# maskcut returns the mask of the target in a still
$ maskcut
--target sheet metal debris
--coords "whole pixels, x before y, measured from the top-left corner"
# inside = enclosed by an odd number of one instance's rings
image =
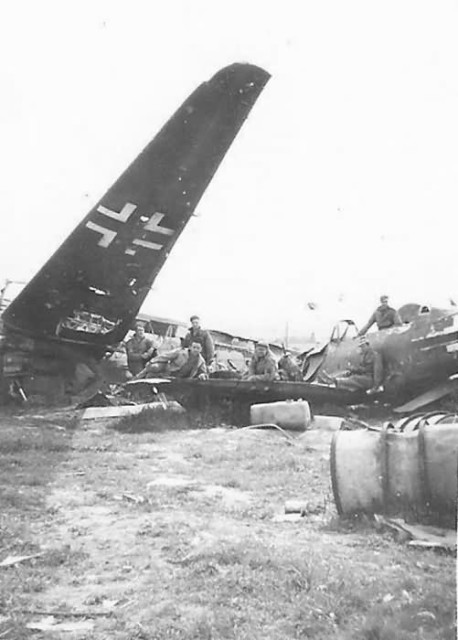
[[[90,407],[84,410],[84,411],[80,419],[85,420],[111,418],[137,415],[147,410],[158,411],[163,411],[181,413],[185,412],[184,408],[176,401],[172,401],[167,403],[166,409],[163,402],[155,402],[140,404],[103,407]]]
[[[44,555],[44,551],[40,553],[23,556],[15,556],[11,555],[6,557],[1,563],[0,561],[0,567],[4,567],[2,568],[13,566],[31,559],[33,559]]]
[[[374,518],[378,524],[398,533],[402,533],[408,536],[409,546],[419,547],[433,549],[442,549],[451,552],[456,551],[457,545],[457,533],[455,530],[426,525],[415,525],[407,524],[402,518],[389,518],[379,515],[375,515]]]
[[[91,620],[83,620],[72,622],[58,622],[54,616],[48,616],[40,620],[31,622],[26,625],[27,629],[42,631],[77,632],[81,632],[92,631],[94,627],[94,622]]]

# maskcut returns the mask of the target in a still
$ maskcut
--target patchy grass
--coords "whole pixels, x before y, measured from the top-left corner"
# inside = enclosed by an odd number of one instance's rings
[[[223,424],[225,425],[235,423],[231,420],[225,407],[217,407],[207,406],[202,409],[194,407],[189,408],[185,413],[175,412],[159,408],[153,409],[144,409],[141,413],[123,417],[112,423],[112,428],[118,432],[131,434],[136,433],[161,432],[175,430],[207,429]]]
[[[91,640],[110,637],[119,640],[287,640],[301,638],[348,640],[450,640],[455,637],[455,558],[412,548],[375,529],[369,518],[340,521],[334,508],[329,477],[329,433],[297,434],[292,442],[273,432],[207,428],[219,423],[209,422],[206,429],[197,430],[192,413],[181,423],[141,414],[115,424],[83,423],[76,432],[44,430],[39,434],[23,425],[0,429],[0,447],[6,463],[0,475],[5,498],[1,522],[0,560],[10,553],[35,553],[46,548],[43,556],[3,571],[0,592],[0,637],[20,640],[30,637],[25,625],[31,616],[26,610],[85,612],[96,621]],[[294,498],[306,503],[306,516],[295,522],[276,522],[272,516],[282,513],[285,501]]]
[[[48,487],[61,463],[71,451],[72,436],[75,423],[72,417],[64,418],[59,425],[43,417],[31,418],[8,415],[0,418],[0,559],[10,555],[18,556],[35,554],[42,551],[41,546],[35,541],[31,530],[35,523],[49,515],[45,499]],[[29,637],[29,633],[24,629],[23,616],[20,612],[31,596],[40,593],[53,583],[58,552],[55,551],[12,567],[0,569],[0,616],[10,615],[9,620],[0,626],[0,633],[12,627],[5,637],[19,639]],[[66,557],[72,554],[67,550]]]
[[[176,413],[158,408],[156,409],[145,409],[139,413],[129,416],[124,416],[113,424],[113,429],[122,433],[134,434],[135,433],[162,432],[167,430],[186,429],[190,428],[188,414]]]

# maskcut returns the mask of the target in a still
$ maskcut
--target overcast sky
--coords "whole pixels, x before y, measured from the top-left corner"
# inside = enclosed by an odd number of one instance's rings
[[[234,61],[247,61],[266,68],[273,75],[199,205],[198,213],[181,236],[143,308],[153,314],[186,319],[192,313],[200,313],[206,325],[255,336],[282,334],[288,321],[291,333],[327,334],[333,321],[348,316],[362,324],[385,292],[395,307],[411,300],[441,304],[458,295],[457,215],[458,156],[458,4],[451,1],[393,0],[265,2],[254,0],[222,2],[200,0],[39,2],[4,2],[0,10],[0,153],[2,221],[0,240],[0,279],[29,280],[198,83]]]

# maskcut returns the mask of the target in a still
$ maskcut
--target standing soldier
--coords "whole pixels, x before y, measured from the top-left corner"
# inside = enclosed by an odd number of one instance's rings
[[[371,316],[368,321],[361,329],[358,334],[358,336],[364,336],[372,325],[376,323],[379,330],[390,328],[394,326],[401,326],[402,322],[398,312],[393,308],[389,306],[388,302],[389,298],[385,294],[380,297],[380,304]]]
[[[126,346],[128,366],[129,371],[135,376],[140,372],[155,353],[155,348],[152,340],[145,335],[145,329],[143,323],[137,323],[134,336],[127,341]]]
[[[183,347],[190,347],[194,341],[201,344],[202,348],[202,355],[208,368],[208,366],[212,363],[215,354],[213,341],[209,331],[201,328],[199,315],[194,315],[190,317],[191,325],[188,332],[183,341]]]

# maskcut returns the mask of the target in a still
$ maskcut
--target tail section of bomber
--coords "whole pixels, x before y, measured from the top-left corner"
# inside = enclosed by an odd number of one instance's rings
[[[137,314],[156,277],[243,123],[270,77],[263,69],[247,64],[234,64],[221,70],[207,82],[197,88],[64,242],[61,246],[6,310],[3,317],[5,327],[34,338],[92,346],[94,355],[103,353],[106,347],[122,340]]]

